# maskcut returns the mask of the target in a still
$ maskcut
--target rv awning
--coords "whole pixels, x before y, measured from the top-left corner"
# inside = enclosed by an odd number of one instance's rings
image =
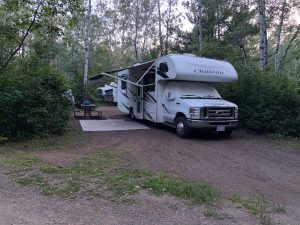
[[[138,81],[138,80],[149,68],[151,66],[155,63],[156,60],[152,60],[144,63],[138,64],[136,64],[130,67],[124,68],[119,69],[105,72],[103,73],[109,74],[113,74],[124,70],[128,70],[131,75],[134,74],[134,78],[133,79],[134,81]],[[90,81],[96,81],[102,78],[106,75],[102,73],[99,74],[95,75],[89,78]]]

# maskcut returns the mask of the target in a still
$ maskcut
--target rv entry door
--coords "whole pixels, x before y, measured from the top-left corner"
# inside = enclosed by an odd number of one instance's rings
[[[143,87],[136,86],[137,88],[136,102],[136,106],[135,117],[139,119],[144,119],[143,116]]]
[[[155,88],[156,90],[155,79],[155,70],[153,69],[151,69],[145,76],[143,79],[143,107],[144,119],[150,120],[151,121],[156,122],[156,112],[157,104],[156,95]]]

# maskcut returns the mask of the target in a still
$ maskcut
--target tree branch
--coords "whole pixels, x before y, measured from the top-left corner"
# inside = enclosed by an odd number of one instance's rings
[[[8,65],[17,52],[18,52],[23,45],[27,37],[31,31],[32,28],[34,24],[35,23],[39,8],[40,8],[40,5],[38,5],[38,7],[36,9],[34,13],[34,17],[29,26],[27,30],[26,31],[26,32],[17,48],[12,52],[4,64],[0,67],[0,71],[1,71],[8,66]]]
[[[285,52],[281,59],[282,64],[281,62],[279,69],[283,68],[282,67],[282,65],[284,61],[286,58],[287,54],[289,50],[292,45],[293,42],[297,37],[300,31],[300,25],[298,25],[295,32],[290,40],[286,49],[285,48]]]

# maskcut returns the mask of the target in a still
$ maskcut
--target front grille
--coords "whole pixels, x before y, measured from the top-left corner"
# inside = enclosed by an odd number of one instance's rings
[[[209,124],[212,126],[223,125],[227,125],[227,126],[231,124],[230,122],[224,122],[220,121],[222,122],[210,122]]]
[[[203,108],[203,119],[217,120],[222,119],[234,119],[234,108],[230,107],[231,108],[225,107],[206,107],[208,108]]]

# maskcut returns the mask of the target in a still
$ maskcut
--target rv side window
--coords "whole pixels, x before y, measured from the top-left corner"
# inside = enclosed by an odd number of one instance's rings
[[[124,90],[126,89],[127,85],[128,84],[124,81],[121,81],[121,89]]]

